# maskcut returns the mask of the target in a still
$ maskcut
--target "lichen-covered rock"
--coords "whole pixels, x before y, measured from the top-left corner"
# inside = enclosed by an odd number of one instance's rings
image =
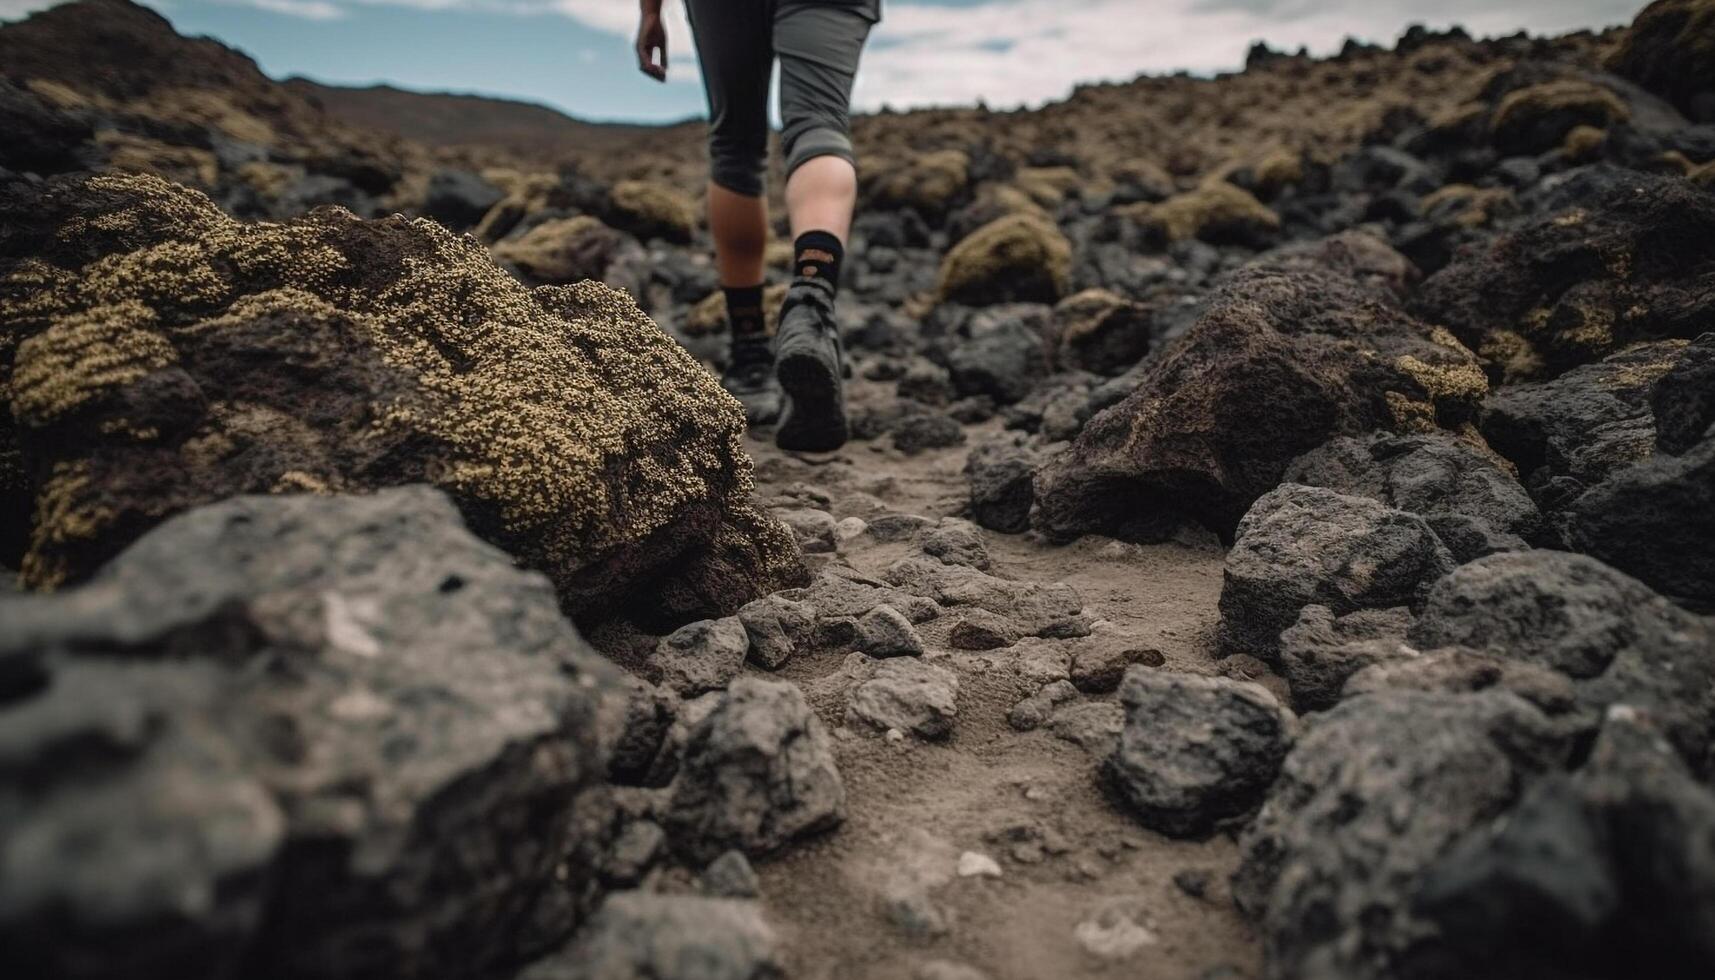
[[[1146,827],[1175,837],[1207,834],[1220,822],[1254,809],[1274,779],[1293,739],[1294,718],[1261,686],[1228,679],[1135,668],[1126,674],[1118,695],[1125,708],[1125,722],[1114,751],[1105,762],[1104,775],[1127,809]]]
[[[1241,522],[1223,570],[1220,637],[1224,648],[1275,661],[1282,632],[1295,623],[1306,605],[1324,605],[1338,616],[1364,609],[1385,609],[1399,606],[1420,607],[1432,584],[1456,566],[1453,558],[1422,516],[1386,507],[1374,500],[1288,483],[1261,498]]]
[[[676,244],[689,244],[693,238],[698,224],[698,211],[696,203],[690,196],[666,184],[641,180],[624,180],[613,185],[601,217],[608,224],[642,239],[661,238]]]
[[[802,837],[834,827],[844,819],[845,795],[827,732],[795,684],[743,676],[734,681],[709,714],[690,731],[680,774],[674,782],[666,822],[675,850],[700,863],[711,861],[730,848],[757,855],[773,852]]]
[[[1253,501],[1278,484],[1290,460],[1335,436],[1377,430],[1413,431],[1459,426],[1471,418],[1488,385],[1473,355],[1443,330],[1434,329],[1399,310],[1388,293],[1353,279],[1343,261],[1320,266],[1298,259],[1279,267],[1259,262],[1236,273],[1211,296],[1197,324],[1152,361],[1129,396],[1089,420],[1070,447],[1043,466],[1036,474],[1037,527],[1059,538],[1094,532],[1147,540],[1163,537],[1188,516],[1228,536]]]
[[[1620,98],[1607,88],[1590,82],[1574,79],[1560,79],[1517,89],[1505,95],[1495,109],[1490,125],[1496,147],[1506,154],[1539,154],[1558,147],[1573,128],[1584,125],[1605,129],[1629,118],[1629,111]]]
[[[1610,704],[1627,703],[1650,711],[1688,759],[1701,766],[1715,745],[1715,634],[1705,620],[1679,609],[1644,584],[1587,556],[1543,550],[1497,554],[1460,567],[1435,585],[1408,637],[1419,648],[1455,646],[1546,666],[1570,677],[1591,725]]]
[[[1014,301],[1054,303],[1069,292],[1071,246],[1063,234],[1049,221],[1027,214],[1013,214],[996,220],[976,230],[948,251],[941,266],[938,290],[941,300],[977,305]]]
[[[0,473],[6,541],[28,538],[23,578],[37,588],[77,580],[159,520],[200,503],[244,492],[346,491],[428,481],[449,492],[476,532],[550,575],[568,608],[581,614],[620,608],[663,620],[731,612],[753,595],[798,582],[802,568],[786,529],[752,508],[743,411],[697,364],[621,295],[594,283],[529,291],[495,266],[481,246],[427,221],[364,221],[333,208],[284,224],[234,223],[198,193],[141,175],[74,177],[0,187],[7,213],[21,216],[0,247],[0,364],[12,411],[0,421],[0,456],[19,452],[21,473]]]
[[[1640,11],[1610,57],[1609,67],[1674,102],[1680,109],[1704,122],[1715,121],[1715,105],[1698,99],[1715,96],[1715,3],[1710,0],[1656,0]]]
[[[1273,244],[1281,226],[1280,216],[1245,190],[1224,181],[1210,181],[1192,191],[1177,195],[1159,203],[1133,205],[1123,210],[1124,214],[1141,225],[1148,236],[1161,243],[1198,239],[1214,244],[1235,244],[1258,248]]]
[[[1283,477],[1288,482],[1328,488],[1344,494],[1363,496],[1424,517],[1459,562],[1468,561],[1496,551],[1522,549],[1543,531],[1542,516],[1526,491],[1495,459],[1466,441],[1444,434],[1396,435],[1378,434],[1363,438],[1339,437],[1295,460]]]
[[[756,902],[741,899],[628,891],[610,896],[568,947],[535,963],[519,975],[517,980],[784,980],[786,973],[781,943]]]
[[[633,239],[603,224],[599,219],[586,215],[544,221],[517,237],[503,240],[493,246],[492,252],[496,260],[509,264],[534,285],[570,284],[587,279],[608,282],[610,269],[629,261],[643,261],[643,250]]]
[[[1399,976],[1412,948],[1433,932],[1414,910],[1411,902],[1425,873],[1470,828],[1511,808],[1527,781],[1561,764],[1568,746],[1550,721],[1531,705],[1504,691],[1452,694],[1399,691],[1356,697],[1307,719],[1262,810],[1240,839],[1242,863],[1232,885],[1236,903],[1260,923],[1269,978]]]
[[[1485,357],[1511,363],[1513,374],[1554,373],[1595,360],[1634,341],[1665,337],[1693,337],[1707,329],[1715,305],[1705,284],[1715,272],[1715,197],[1685,180],[1597,166],[1578,175],[1560,193],[1578,204],[1545,214],[1464,253],[1423,283],[1410,304],[1415,313],[1444,326]]]
[[[7,695],[0,709],[0,756],[10,777],[0,787],[0,949],[16,975],[97,977],[254,975],[423,977],[492,974],[553,946],[574,927],[598,887],[583,848],[593,840],[577,801],[606,776],[597,700],[613,687],[613,672],[561,615],[549,582],[468,533],[445,496],[422,486],[364,495],[241,497],[182,514],[140,538],[86,585],[49,596],[0,597],[0,663],[7,664]]]

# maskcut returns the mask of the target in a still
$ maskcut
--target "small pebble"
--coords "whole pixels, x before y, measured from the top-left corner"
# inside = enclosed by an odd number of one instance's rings
[[[957,874],[961,877],[987,876],[996,877],[1001,876],[1002,871],[998,864],[989,856],[973,851],[966,851],[961,854],[957,866]]]

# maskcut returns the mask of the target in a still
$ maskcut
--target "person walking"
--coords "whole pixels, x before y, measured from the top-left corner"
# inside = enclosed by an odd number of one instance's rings
[[[714,242],[717,270],[727,306],[731,345],[721,384],[744,404],[753,425],[778,420],[775,438],[781,449],[828,452],[844,444],[848,436],[843,397],[843,352],[834,314],[841,265],[857,194],[855,160],[849,132],[849,97],[868,32],[880,19],[880,0],[685,0],[708,101],[710,177],[707,192],[708,222]],[[794,267],[772,346],[765,332],[763,303],[764,257],[768,228],[764,183],[767,158],[769,83],[775,61],[780,65],[779,93],[786,207],[794,240]],[[635,45],[641,71],[660,82],[666,80],[668,40],[661,12],[663,0],[641,0],[641,22]]]

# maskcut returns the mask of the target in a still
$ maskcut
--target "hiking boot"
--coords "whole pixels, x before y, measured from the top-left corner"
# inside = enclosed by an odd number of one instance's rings
[[[773,423],[780,415],[780,390],[774,379],[774,358],[769,338],[761,334],[733,336],[727,365],[721,376],[722,387],[739,400],[745,409],[748,424],[753,426]]]
[[[776,341],[776,375],[784,394],[780,424],[776,432],[776,444],[782,449],[793,451],[825,452],[840,448],[849,438],[842,389],[843,354],[838,328],[833,315],[833,288],[817,278],[799,277],[789,289],[782,310]]]

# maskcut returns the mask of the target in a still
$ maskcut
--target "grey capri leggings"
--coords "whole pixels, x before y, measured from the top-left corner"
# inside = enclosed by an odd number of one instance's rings
[[[805,161],[828,154],[854,161],[849,131],[849,96],[861,53],[871,27],[880,19],[880,0],[685,0],[708,98],[710,119],[708,139],[712,182],[745,197],[762,195],[767,156],[769,80],[776,57],[780,64],[780,114],[783,122],[782,147],[787,177]]]

